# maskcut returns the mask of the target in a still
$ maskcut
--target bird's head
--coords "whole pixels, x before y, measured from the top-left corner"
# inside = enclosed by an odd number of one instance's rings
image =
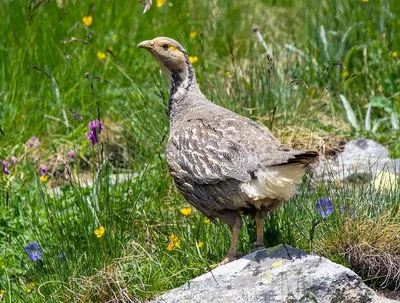
[[[142,42],[138,44],[138,47],[146,49],[156,60],[160,67],[163,73],[167,75],[169,78],[175,75],[179,75],[183,81],[192,71],[192,69],[186,52],[184,48],[176,41],[170,38],[164,37],[158,37],[151,40],[147,40]]]

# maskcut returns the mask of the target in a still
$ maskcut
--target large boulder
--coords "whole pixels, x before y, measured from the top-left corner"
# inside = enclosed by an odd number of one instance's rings
[[[354,181],[363,183],[368,182],[375,178],[379,173],[384,172],[400,174],[400,159],[394,159],[390,158],[389,151],[382,145],[370,139],[364,139],[360,138],[349,142],[344,146],[344,150],[333,159],[322,159],[314,170],[314,179],[325,181]]]
[[[265,250],[259,250],[240,259],[218,267],[205,274],[194,279],[181,286],[162,295],[151,302],[155,303],[192,302],[234,303],[245,302],[249,303],[276,302],[295,303],[299,302],[306,303],[310,302],[327,303],[364,303],[368,302],[379,303],[399,302],[380,297],[371,289],[365,285],[357,274],[347,268],[332,262],[326,258],[314,255],[307,255],[303,251],[287,246],[281,245]]]

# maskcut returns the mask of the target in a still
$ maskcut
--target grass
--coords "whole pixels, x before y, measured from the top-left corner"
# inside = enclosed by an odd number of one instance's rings
[[[400,8],[389,0],[338,2],[333,0],[313,1],[272,0],[228,1],[167,1],[163,7],[154,7],[143,16],[143,5],[133,1],[51,1],[29,11],[26,1],[2,1],[0,12],[0,126],[5,135],[0,135],[0,159],[18,158],[18,164],[10,167],[10,175],[0,174],[0,291],[0,302],[110,302],[114,297],[126,302],[153,297],[209,270],[209,266],[221,260],[229,246],[229,233],[225,226],[204,222],[204,217],[195,210],[187,217],[179,211],[188,205],[176,190],[168,173],[164,156],[165,140],[168,130],[166,107],[168,88],[154,61],[136,46],[140,41],[158,36],[170,36],[181,42],[191,55],[200,58],[194,67],[202,90],[213,101],[267,126],[283,141],[297,147],[319,148],[334,137],[343,138],[368,137],[383,143],[395,157],[400,154],[398,133],[390,122],[388,111],[399,113],[400,85],[398,78],[400,70]],[[377,274],[348,256],[349,247],[359,247],[363,240],[377,249],[393,237],[389,232],[372,242],[365,227],[373,224],[398,228],[397,204],[399,191],[383,192],[369,185],[309,185],[306,179],[298,194],[267,219],[265,233],[267,246],[284,243],[309,251],[316,251],[361,272],[368,280]],[[380,125],[375,132],[352,129],[339,97],[340,93],[346,97],[360,123],[364,123],[366,109],[373,101],[372,96],[381,97],[379,104],[373,103],[371,121]],[[98,118],[106,125],[99,145],[92,147],[87,138],[88,122]],[[330,197],[335,205],[335,213],[322,221],[314,206],[320,197]],[[37,241],[43,249],[43,262],[31,262],[23,249],[30,241]],[[274,66],[269,75],[267,54],[252,31],[254,24],[273,50]],[[249,251],[255,231],[253,223],[246,219],[240,249]],[[41,182],[39,178],[40,165],[49,166],[49,181]],[[180,239],[180,247],[169,251],[167,247],[172,233]],[[33,135],[39,138],[41,146],[31,148],[26,144]],[[88,15],[93,15],[93,23],[86,27],[81,20]],[[93,232],[101,226],[105,227],[105,234],[98,239]],[[353,211],[352,215],[340,212],[342,205]],[[72,37],[88,41],[63,43]],[[89,79],[83,75],[87,72],[102,79]],[[300,82],[290,84],[294,78],[303,80],[308,89]],[[120,182],[113,182],[116,175],[126,178]],[[99,60],[97,52],[105,53],[105,59]],[[354,230],[359,231],[356,241],[351,235]],[[397,243],[391,253],[398,257]],[[55,194],[49,189],[59,186],[60,190]],[[58,260],[61,252],[67,256],[66,260]],[[332,63],[342,61],[346,69]],[[71,151],[76,153],[75,160],[68,157]],[[346,242],[337,235],[348,235]],[[193,38],[188,34],[194,31],[198,34]],[[359,75],[344,81],[351,74]],[[312,227],[320,221],[311,235]],[[387,215],[387,221],[378,218]]]

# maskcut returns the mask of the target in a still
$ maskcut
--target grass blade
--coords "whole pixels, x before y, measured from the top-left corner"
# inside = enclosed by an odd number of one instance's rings
[[[376,133],[378,129],[382,122],[383,122],[387,120],[387,118],[382,118],[378,120],[374,125],[372,129],[372,133]]]
[[[340,94],[339,96],[341,100],[346,111],[347,118],[351,125],[358,131],[360,130],[359,126],[357,122],[356,116],[350,104],[347,99],[344,95]]]
[[[400,130],[399,129],[398,119],[396,113],[393,111],[390,116],[391,126],[392,124],[392,129],[396,130]]]
[[[371,129],[371,111],[372,105],[370,102],[368,105],[365,121],[365,129],[366,131],[370,131]]]
[[[322,44],[323,44],[324,51],[326,56],[326,59],[329,60],[328,46],[328,42],[326,37],[326,33],[325,29],[323,25],[321,25],[320,28],[319,32]]]

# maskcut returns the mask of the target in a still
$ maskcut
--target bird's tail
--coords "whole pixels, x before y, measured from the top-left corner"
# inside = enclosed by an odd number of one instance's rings
[[[251,180],[250,182],[244,183],[241,186],[242,191],[246,193],[250,198],[256,201],[267,198],[286,201],[296,193],[296,185],[301,184],[304,174],[309,172],[310,166],[313,163],[317,162],[319,156],[318,152],[312,151],[293,151],[293,158],[282,164],[268,167],[257,170],[255,174],[257,178]]]
[[[296,154],[294,154],[294,158],[288,160],[288,164],[300,163],[305,165],[306,166],[316,163],[319,159],[319,153],[316,151],[296,151]]]

